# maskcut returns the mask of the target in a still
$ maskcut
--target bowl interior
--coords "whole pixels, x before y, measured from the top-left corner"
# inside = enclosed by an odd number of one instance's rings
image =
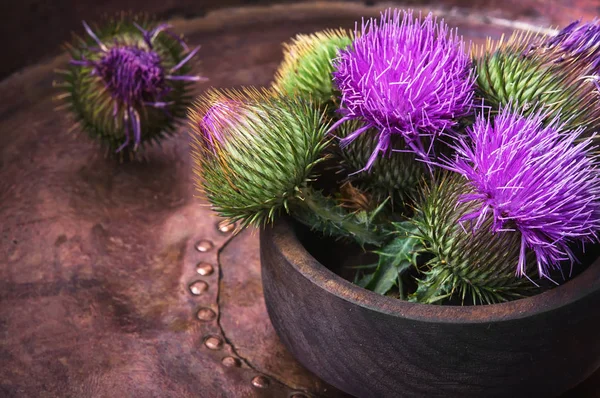
[[[594,292],[600,292],[600,262],[598,246],[587,249],[580,264],[573,265],[573,278],[558,286],[536,295],[530,297],[499,304],[468,306],[450,305],[432,305],[408,302],[391,297],[383,296],[351,283],[352,275],[348,267],[356,265],[372,263],[376,257],[364,253],[361,248],[328,238],[322,237],[289,218],[285,218],[275,224],[273,232],[276,243],[284,257],[309,279],[324,289],[343,299],[365,307],[379,310],[386,313],[407,317],[427,318],[433,322],[494,322],[519,318],[554,310],[570,304]],[[298,256],[303,260],[298,262]]]

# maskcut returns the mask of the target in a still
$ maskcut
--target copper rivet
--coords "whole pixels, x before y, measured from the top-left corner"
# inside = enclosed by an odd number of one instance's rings
[[[232,232],[236,227],[236,226],[235,222],[232,222],[228,220],[221,220],[217,225],[218,230],[222,233],[226,234]]]
[[[207,338],[206,338],[204,342],[205,346],[210,349],[213,350],[217,350],[221,348],[223,343],[221,339],[222,338],[220,338],[216,336],[211,336]]]
[[[263,376],[255,376],[252,380],[252,384],[254,387],[261,388],[266,388],[269,386],[270,382],[270,381],[267,377]]]
[[[302,393],[294,393],[289,397],[292,398],[308,398],[308,396],[306,394]]]
[[[208,291],[209,286],[206,282],[202,281],[196,281],[191,284],[190,284],[189,288],[190,292],[194,295],[200,295],[206,291],[207,289]]]
[[[202,252],[207,252],[211,250],[214,246],[212,242],[208,240],[201,240],[197,242],[195,246],[197,251]]]
[[[216,318],[216,314],[212,309],[208,308],[202,308],[198,310],[197,314],[197,318],[201,321],[211,321],[215,319]]]
[[[241,366],[241,363],[239,359],[234,357],[228,356],[229,357],[224,357],[222,360],[222,364],[226,367],[237,367]]]
[[[203,276],[207,276],[210,275],[214,272],[214,268],[211,264],[207,263],[201,263],[197,264],[196,269],[197,273]]]

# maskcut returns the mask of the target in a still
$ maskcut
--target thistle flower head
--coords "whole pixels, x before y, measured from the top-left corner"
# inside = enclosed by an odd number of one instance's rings
[[[346,137],[341,143],[348,143],[367,130],[374,127],[380,131],[378,144],[364,168],[370,168],[379,152],[385,152],[390,145],[390,137],[394,134],[402,135],[408,146],[420,156],[426,158],[435,139],[441,135],[450,133],[460,117],[468,113],[472,104],[474,81],[470,66],[470,58],[465,52],[463,40],[442,21],[438,21],[430,13],[426,18],[416,17],[410,12],[396,10],[383,13],[379,21],[372,19],[363,23],[361,31],[356,33],[352,47],[341,52],[334,64],[334,81],[341,93],[341,112],[343,117],[339,123],[352,119],[359,119],[365,125]]]
[[[515,33],[507,40],[502,39],[496,42],[489,40],[486,45],[475,51],[475,68],[477,75],[477,94],[484,100],[484,104],[495,111],[508,106],[525,115],[542,110],[546,116],[547,123],[558,117],[565,122],[568,129],[575,129],[581,126],[589,133],[595,132],[600,116],[600,107],[597,106],[598,94],[594,83],[583,76],[583,70],[577,62],[557,62],[542,51],[539,44],[544,39],[530,34]]]
[[[160,58],[156,52],[130,46],[119,46],[110,48],[94,65],[94,72],[101,77],[108,90],[115,99],[123,104],[132,105],[142,104],[146,100],[162,96],[169,89],[165,82],[165,72],[160,63]]]
[[[415,205],[415,214],[408,224],[411,237],[418,240],[419,261],[424,258],[425,263],[420,267],[424,274],[417,280],[417,289],[410,299],[421,303],[436,303],[447,300],[464,302],[468,300],[475,304],[488,304],[507,301],[529,295],[535,291],[535,285],[526,279],[517,277],[514,272],[515,266],[521,256],[530,277],[536,273],[535,258],[531,252],[521,253],[521,239],[519,231],[494,232],[491,227],[494,220],[489,216],[481,219],[481,227],[476,229],[471,228],[464,218],[479,208],[479,202],[463,200],[464,196],[474,194],[473,186],[460,174],[447,172],[436,173],[430,183],[421,185],[418,199]]]
[[[199,98],[189,112],[193,138],[192,148],[197,187],[204,192],[214,209],[223,216],[249,224],[259,225],[271,221],[283,209],[287,209],[289,201],[297,196],[312,175],[314,166],[323,159],[323,151],[327,143],[325,132],[328,126],[322,123],[322,112],[311,103],[299,98],[291,98],[253,89],[245,89],[241,91],[210,91]]]
[[[319,104],[328,105],[333,102],[334,94],[332,83],[333,60],[337,55],[338,51],[347,47],[352,43],[352,37],[350,33],[341,29],[336,30],[327,30],[307,35],[299,34],[288,44],[284,44],[284,59],[276,73],[273,88],[282,94],[292,96],[297,95],[314,101]]]
[[[87,36],[68,46],[72,58],[69,69],[63,72],[65,82],[57,84],[67,90],[65,95],[78,123],[91,135],[99,138],[110,148],[118,152],[127,149],[135,149],[144,142],[154,141],[174,131],[176,119],[182,116],[189,99],[188,95],[189,83],[201,80],[199,76],[188,75],[188,62],[198,51],[199,47],[190,51],[185,42],[170,31],[170,25],[156,24],[144,18],[138,17],[129,18],[124,15],[119,19],[109,22],[104,27],[92,29],[87,23],[83,23]]]
[[[538,50],[547,54],[555,62],[559,63],[570,59],[574,59],[579,63],[588,63],[596,74],[600,73],[600,21],[596,20],[588,23],[580,24],[579,20],[573,22],[564,28],[555,35],[546,39]]]
[[[521,255],[517,271],[522,276],[525,272],[525,251],[530,248],[536,255],[540,275],[547,276],[550,269],[558,267],[562,260],[575,260],[569,244],[576,242],[596,241],[600,222],[600,181],[597,166],[589,155],[591,139],[576,143],[582,130],[564,131],[556,118],[544,126],[545,115],[539,112],[527,116],[511,111],[507,108],[501,110],[492,122],[489,118],[480,115],[468,132],[468,137],[457,140],[457,156],[450,168],[466,177],[473,189],[472,193],[464,195],[461,200],[465,202],[475,201],[478,205],[475,210],[464,216],[463,220],[474,220],[477,229],[489,215],[493,218],[492,231],[499,232],[517,230],[521,235]]]

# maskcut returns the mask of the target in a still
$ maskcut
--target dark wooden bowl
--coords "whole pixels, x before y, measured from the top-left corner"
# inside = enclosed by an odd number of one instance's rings
[[[415,304],[379,295],[352,284],[325,267],[308,252],[302,242],[315,238],[288,219],[282,219],[261,233],[260,242],[264,294],[270,318],[283,343],[300,362],[327,382],[358,397],[556,397],[584,380],[600,367],[600,259],[572,281],[534,297],[501,304],[463,307]],[[327,243],[321,250],[328,250],[332,247]]]

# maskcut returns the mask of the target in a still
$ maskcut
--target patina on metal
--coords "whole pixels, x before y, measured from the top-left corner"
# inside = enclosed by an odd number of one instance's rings
[[[182,127],[179,135],[146,152],[142,162],[122,163],[104,156],[102,150],[71,126],[64,113],[54,111],[53,70],[67,65],[68,57],[60,56],[29,67],[0,82],[0,222],[0,396],[5,397],[339,397],[346,396],[303,368],[281,344],[268,318],[262,294],[257,232],[251,230],[235,235],[235,227],[226,220],[218,219],[194,192],[186,129]],[[379,8],[357,3],[328,2],[216,11],[200,18],[171,20],[175,31],[184,33],[192,44],[202,44],[195,70],[210,78],[209,84],[199,85],[196,94],[206,88],[269,84],[282,56],[281,43],[294,35],[332,27],[353,27],[356,19],[378,15]],[[487,33],[495,37],[513,30],[517,9],[486,16],[460,8],[435,7],[450,25],[458,25],[465,36],[482,41]],[[569,22],[539,14],[530,16],[532,26]]]

